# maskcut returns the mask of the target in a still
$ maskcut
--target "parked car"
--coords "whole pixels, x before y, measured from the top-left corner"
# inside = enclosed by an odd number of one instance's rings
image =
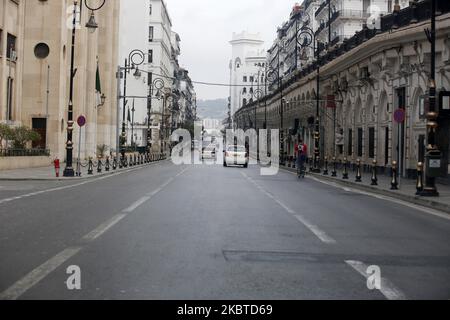
[[[207,159],[211,159],[216,160],[216,149],[215,145],[211,144],[210,145],[204,148],[202,152],[202,159],[206,160]]]
[[[224,158],[224,167],[227,167],[231,165],[238,165],[242,166],[247,169],[249,161],[249,156],[247,151],[246,150],[245,146],[237,145],[231,145],[226,147]]]

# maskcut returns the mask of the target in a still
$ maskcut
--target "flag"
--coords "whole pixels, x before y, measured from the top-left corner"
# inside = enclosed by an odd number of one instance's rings
[[[130,108],[128,107],[127,117],[127,121],[130,122],[131,122],[131,117]]]
[[[96,79],[96,85],[95,85],[97,104],[95,105],[100,106],[102,103],[101,98],[102,94],[101,85],[100,73],[98,59],[97,62]]]

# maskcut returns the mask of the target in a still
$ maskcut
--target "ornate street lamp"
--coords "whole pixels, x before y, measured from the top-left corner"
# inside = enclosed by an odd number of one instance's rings
[[[301,49],[311,48],[314,52],[316,61],[317,76],[316,77],[316,109],[315,130],[314,139],[315,143],[314,150],[314,159],[313,172],[317,173],[321,173],[320,164],[320,75],[319,52],[319,46],[320,42],[316,38],[314,31],[309,26],[309,22],[310,20],[308,15],[304,13],[303,20],[303,25],[297,32],[297,42]]]
[[[75,171],[73,167],[73,132],[74,128],[73,109],[74,80],[75,74],[75,70],[74,66],[75,60],[75,43],[77,23],[77,14],[78,2],[74,0],[72,23],[71,57],[70,73],[69,96],[67,130],[66,155],[66,166],[63,173],[64,177],[75,177]],[[102,8],[105,4],[106,0],[102,0],[101,4],[97,7],[91,7],[85,0],[84,5],[91,11],[91,15],[89,20],[86,26],[93,33],[98,27],[98,26],[95,20],[94,12]],[[80,0],[80,17],[81,15],[81,11],[83,7],[83,2],[84,1]]]
[[[436,135],[438,124],[437,120],[438,116],[438,112],[436,110],[436,88],[435,75],[436,53],[436,0],[431,0],[431,30],[427,29],[426,32],[427,37],[431,45],[431,64],[429,84],[429,109],[426,115],[427,123],[427,151],[426,156],[427,160],[426,171],[426,179],[423,191],[419,192],[419,196],[434,197],[440,196],[436,187],[435,180],[437,175],[436,172],[440,167],[442,155],[437,146]],[[437,163],[432,168],[431,164],[432,162]]]
[[[126,167],[126,143],[127,139],[126,134],[126,106],[128,101],[126,100],[127,94],[127,75],[130,71],[135,70],[134,75],[136,78],[140,78],[140,73],[138,69],[138,66],[143,64],[145,60],[145,56],[144,52],[138,49],[135,49],[130,52],[129,56],[125,60],[125,66],[119,69],[124,71],[123,101],[122,120],[122,130],[120,142],[121,160],[122,165]],[[139,77],[136,76],[139,75]]]

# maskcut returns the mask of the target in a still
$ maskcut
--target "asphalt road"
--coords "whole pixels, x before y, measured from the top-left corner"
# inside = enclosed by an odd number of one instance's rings
[[[176,166],[168,161],[119,174],[80,182],[0,182],[0,299],[450,299],[450,216],[432,214],[423,209],[332,186],[310,179],[300,181],[290,173],[282,171],[276,176],[261,176],[256,165],[247,169],[216,166]],[[81,290],[68,290],[66,281],[70,275],[66,271],[69,266],[79,266],[81,273]],[[367,285],[367,269],[372,266],[378,267],[381,274],[381,288],[370,290]]]

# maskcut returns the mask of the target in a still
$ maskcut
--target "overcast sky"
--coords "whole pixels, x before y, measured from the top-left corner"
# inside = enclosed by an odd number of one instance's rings
[[[303,2],[292,0],[166,0],[169,12],[173,25],[173,30],[181,36],[181,49],[180,64],[188,70],[193,81],[229,83],[229,71],[228,67],[231,56],[231,47],[229,43],[233,32],[240,32],[245,30],[254,33],[260,32],[265,42],[266,49],[268,49],[276,36],[276,28],[287,20],[292,8],[296,2]],[[228,98],[228,88],[211,87],[197,84],[195,88],[199,99]]]

